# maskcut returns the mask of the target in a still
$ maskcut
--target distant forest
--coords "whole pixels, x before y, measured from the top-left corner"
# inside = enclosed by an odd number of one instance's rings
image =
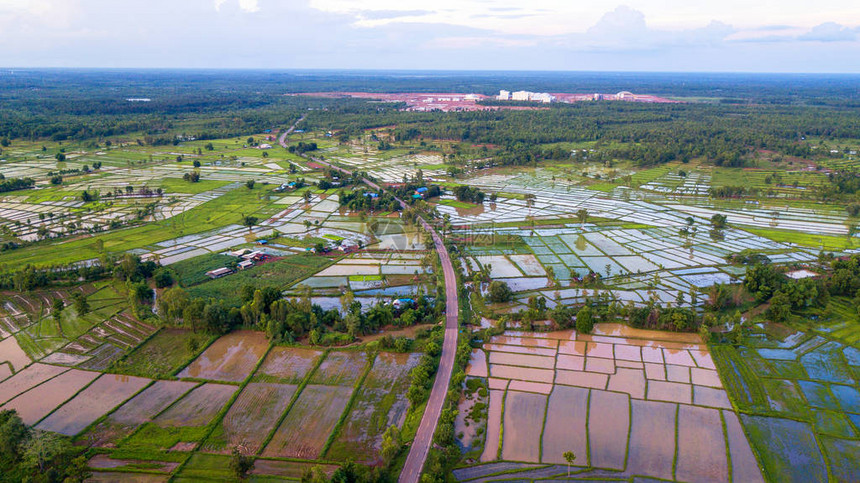
[[[500,164],[527,164],[544,158],[569,156],[567,152],[548,150],[540,145],[562,142],[601,141],[614,144],[602,150],[604,156],[629,159],[642,166],[702,156],[720,165],[739,166],[752,149],[767,149],[784,155],[805,156],[812,154],[804,138],[818,135],[826,139],[860,139],[860,76],[835,75],[572,73],[258,71],[0,70],[0,136],[5,139],[96,140],[129,135],[150,144],[178,143],[180,134],[208,140],[280,128],[306,114],[306,127],[338,131],[341,137],[354,137],[367,128],[395,125],[398,140],[445,139],[499,147],[494,154]],[[402,105],[355,99],[332,99],[290,96],[286,94],[311,91],[432,92],[474,92],[491,95],[501,88],[556,92],[614,92],[622,90],[666,96],[691,98],[697,102],[681,104],[646,104],[615,102],[589,102],[553,105],[549,110],[446,113],[400,112]],[[126,98],[148,98],[150,102],[129,102]]]

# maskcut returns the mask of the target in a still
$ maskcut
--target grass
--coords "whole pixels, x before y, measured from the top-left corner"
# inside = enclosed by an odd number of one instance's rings
[[[213,298],[224,301],[229,304],[241,305],[238,289],[245,285],[251,285],[256,287],[269,286],[275,286],[282,289],[286,289],[295,282],[314,274],[332,263],[332,260],[325,257],[309,254],[296,254],[285,258],[260,265],[217,279],[198,284],[188,289],[189,295],[194,297]]]
[[[181,329],[162,328],[156,334],[123,358],[115,362],[109,370],[115,372],[153,378],[167,378],[186,365],[188,361],[203,351],[214,338],[201,334],[196,334],[190,331]],[[197,340],[198,350],[194,352],[189,350],[189,342],[192,339]]]
[[[170,269],[175,272],[177,281],[181,287],[189,287],[212,279],[205,274],[206,272],[219,268],[226,267],[230,262],[238,260],[234,257],[216,253],[212,253],[177,262],[170,265]]]
[[[714,362],[718,369],[725,388],[738,408],[742,410],[747,410],[757,407],[767,407],[767,399],[765,391],[758,377],[747,364],[735,348],[728,345],[714,345],[710,347]]]
[[[183,442],[196,442],[201,440],[207,434],[207,427],[186,427],[182,426],[166,427],[162,427],[155,423],[151,422],[147,422],[140,426],[134,433],[119,444],[120,448],[131,451],[152,451],[156,452],[165,451],[165,452],[178,443]],[[160,455],[154,458],[144,458],[158,460],[162,458]]]
[[[208,180],[202,179],[195,183],[189,182],[179,178],[163,178],[155,184],[163,189],[167,193],[182,193],[195,194],[216,189],[229,184],[229,181]]]
[[[456,200],[442,199],[435,200],[438,204],[464,209],[474,208],[480,205],[459,201]]]
[[[586,188],[591,190],[603,192],[612,192],[618,185],[611,183],[602,182],[604,183],[597,183],[591,184],[586,186]]]
[[[850,238],[838,236],[811,234],[793,231],[774,229],[744,227],[745,231],[767,238],[774,241],[793,244],[806,247],[827,250],[840,250],[854,248],[854,243]]]

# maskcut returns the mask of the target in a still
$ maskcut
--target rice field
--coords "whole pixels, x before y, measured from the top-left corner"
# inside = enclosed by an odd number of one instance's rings
[[[250,383],[242,392],[226,414],[220,425],[203,445],[203,451],[229,454],[235,446],[249,453],[257,453],[266,437],[274,428],[280,415],[285,411],[297,389],[295,385],[263,383]]]
[[[70,436],[76,435],[108,411],[124,402],[151,382],[147,379],[130,376],[103,374],[90,385],[38,424],[37,428],[60,433]]]
[[[486,410],[487,426],[483,448],[475,468],[492,467],[497,461],[511,462],[514,472],[504,477],[533,478],[566,475],[565,451],[574,451],[577,477],[607,479],[652,478],[671,481],[764,481],[757,461],[724,388],[709,351],[694,334],[671,334],[630,328],[614,324],[597,324],[591,336],[569,330],[544,333],[511,331],[493,337],[473,353],[467,373],[472,378],[486,378],[490,391]],[[530,470],[528,464],[541,465]]]
[[[806,332],[782,327],[777,330],[764,330],[756,337],[746,337],[739,347],[717,346],[715,361],[725,381],[731,401],[745,413],[732,425],[743,427],[762,462],[766,476],[772,480],[811,480],[829,479],[840,481],[855,464],[848,461],[858,455],[856,440],[860,435],[860,371],[860,352],[855,348],[829,338],[826,329]]]
[[[391,425],[402,427],[410,404],[405,395],[410,383],[409,373],[418,363],[421,357],[417,354],[402,354],[380,353],[376,358],[361,387],[356,395],[346,421],[328,451],[325,457],[337,460],[351,460],[372,464],[381,464],[380,453],[383,432]]]
[[[236,331],[220,338],[206,349],[200,356],[178,374],[177,377],[235,382],[241,381],[248,377],[267,350],[269,343],[264,334],[260,332],[250,331]]]
[[[352,387],[336,386],[307,385],[289,411],[261,455],[269,457],[312,459],[318,459],[329,436],[347,405],[353,392]]]

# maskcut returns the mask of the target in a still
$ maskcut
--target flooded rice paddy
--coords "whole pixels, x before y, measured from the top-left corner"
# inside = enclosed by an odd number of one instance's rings
[[[730,403],[707,347],[696,336],[631,329],[613,324],[598,324],[592,335],[581,335],[569,330],[546,333],[512,332],[490,338],[483,347],[484,356],[472,353],[469,376],[483,378],[485,358],[489,388],[485,445],[479,460],[567,465],[562,453],[572,450],[576,456],[574,465],[581,468],[603,468],[606,479],[615,474],[626,478],[638,476],[674,481],[753,482],[763,481],[758,464]],[[565,473],[548,468],[517,473],[518,479]]]
[[[179,373],[179,377],[237,382],[244,380],[256,366],[261,357],[265,354],[269,344],[264,333],[252,331],[237,331],[220,338],[210,346],[196,359],[189,366]]]

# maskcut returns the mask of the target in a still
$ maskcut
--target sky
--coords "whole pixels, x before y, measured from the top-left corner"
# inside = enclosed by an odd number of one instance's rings
[[[0,0],[0,67],[207,68],[300,69],[304,68],[359,69],[730,72],[860,73],[860,8],[855,0],[635,0],[607,1],[596,0],[277,0]]]

